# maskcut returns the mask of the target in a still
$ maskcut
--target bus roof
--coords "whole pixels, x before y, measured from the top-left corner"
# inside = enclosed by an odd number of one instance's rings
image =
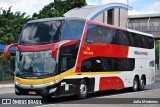
[[[94,21],[92,20],[88,20],[86,21],[92,22],[95,24],[99,24],[100,25],[109,27],[117,29],[119,29],[131,32],[140,34],[148,36],[155,37],[151,34],[150,34],[138,31],[125,28],[113,25],[103,23]],[[33,20],[32,20],[27,23],[41,22],[45,21],[60,20],[78,20],[85,21],[87,20],[86,19],[74,17],[54,17],[52,18],[45,18]]]
[[[73,17],[54,17],[52,18],[45,18],[33,20],[29,21],[28,23],[40,22],[47,21],[60,20],[79,20],[86,21],[86,19],[79,18]]]
[[[152,34],[147,33],[134,30],[121,27],[117,26],[104,23],[98,22],[92,20],[88,20],[86,21],[90,22],[94,24],[97,24],[108,27],[122,30],[134,33],[145,35],[147,36],[154,37]]]

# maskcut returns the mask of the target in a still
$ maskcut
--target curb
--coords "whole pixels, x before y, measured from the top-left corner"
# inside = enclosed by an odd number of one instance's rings
[[[5,85],[0,85],[0,88],[10,88],[14,87],[14,84],[3,84]]]

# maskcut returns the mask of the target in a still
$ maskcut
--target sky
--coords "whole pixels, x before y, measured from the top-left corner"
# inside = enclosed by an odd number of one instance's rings
[[[39,11],[40,10],[46,5],[54,1],[55,0],[0,0],[0,8],[2,8],[6,10],[11,6],[12,6],[12,11],[14,12],[18,11],[25,12],[27,16],[28,15],[32,16],[32,14],[36,12],[38,13]],[[133,9],[129,11],[129,15],[147,14],[149,14],[160,13],[160,0],[128,0],[128,2],[129,6],[133,8]],[[90,5],[104,5],[108,3],[115,3],[115,2],[127,4],[127,0],[86,0],[87,4]]]

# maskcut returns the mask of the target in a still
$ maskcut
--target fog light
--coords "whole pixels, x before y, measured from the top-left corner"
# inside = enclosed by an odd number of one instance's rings
[[[50,89],[49,93],[51,93],[55,92],[57,88],[54,88]]]

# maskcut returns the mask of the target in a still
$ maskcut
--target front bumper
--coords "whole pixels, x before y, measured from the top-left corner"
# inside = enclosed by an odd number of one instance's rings
[[[40,84],[42,85],[33,85],[19,84],[15,84],[15,91],[16,95],[36,95],[41,96],[50,95],[54,95],[54,96],[58,95],[59,91],[58,92],[59,83],[55,84],[49,85]],[[30,93],[30,92],[34,92],[35,93]]]

